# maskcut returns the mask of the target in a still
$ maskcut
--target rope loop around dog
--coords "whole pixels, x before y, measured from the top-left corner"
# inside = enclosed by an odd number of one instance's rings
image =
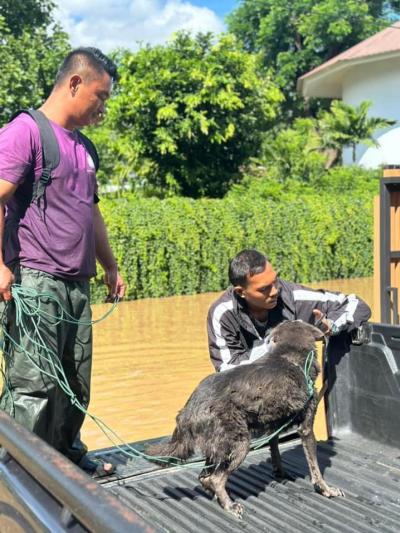
[[[299,413],[294,415],[274,432],[271,434],[252,440],[250,446],[250,450],[258,449],[270,442],[273,438],[277,436],[285,429],[294,422]],[[314,384],[310,374],[311,367],[315,356],[315,351],[311,350],[308,354],[303,368],[303,372],[305,379],[307,387],[308,397],[305,403],[304,408],[314,395]]]
[[[313,396],[314,392],[314,383],[310,375],[310,372],[315,355],[315,351],[311,350],[307,356],[303,371],[307,386],[308,393],[310,398]]]
[[[91,321],[82,321],[75,318],[62,306],[57,297],[49,293],[36,291],[35,289],[14,284],[11,290],[13,298],[12,302],[6,302],[1,319],[3,338],[23,353],[34,367],[47,377],[55,381],[67,396],[72,404],[94,422],[117,450],[130,459],[136,459],[141,458],[152,462],[163,463],[169,466],[179,466],[183,468],[196,468],[200,466],[210,468],[215,465],[204,466],[204,459],[195,459],[191,461],[184,461],[179,458],[171,456],[151,456],[144,453],[127,443],[112,429],[98,417],[88,412],[71,389],[58,355],[50,348],[46,344],[40,332],[40,325],[43,320],[50,321],[53,326],[63,321],[74,324],[91,325],[105,320],[114,310],[119,302],[116,298],[111,308],[99,319]],[[8,332],[6,326],[7,308],[10,304],[15,306],[16,324],[29,340],[33,347],[31,352],[17,342]],[[296,419],[297,413],[287,421],[272,434],[251,440],[250,449],[258,449],[269,442],[278,435]],[[314,394],[314,384],[309,374],[315,354],[313,350],[308,354],[303,370],[309,396],[305,406]],[[56,315],[51,315],[44,310],[41,304],[42,299],[53,300],[60,311]],[[6,379],[6,373],[2,366],[1,370],[5,391],[12,398],[11,388]],[[36,360],[42,360],[46,365],[47,371],[39,365]],[[7,363],[7,354],[4,350],[3,365]]]

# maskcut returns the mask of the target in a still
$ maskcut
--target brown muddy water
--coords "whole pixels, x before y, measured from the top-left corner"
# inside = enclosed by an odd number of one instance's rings
[[[102,322],[94,326],[94,346],[91,401],[89,411],[99,417],[115,431],[124,441],[129,442],[170,434],[174,427],[175,416],[199,381],[213,371],[208,354],[205,321],[208,308],[220,293],[207,293],[198,295],[140,300],[120,303],[112,315]],[[346,293],[355,293],[373,306],[373,285],[372,278],[327,281],[309,285],[315,288],[321,287]],[[94,422],[87,418],[83,428],[83,439],[92,450],[112,445]],[[94,305],[92,310],[95,319],[109,310],[109,305]]]

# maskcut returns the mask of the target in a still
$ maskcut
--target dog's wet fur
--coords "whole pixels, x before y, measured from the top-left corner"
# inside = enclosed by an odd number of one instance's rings
[[[271,333],[271,339],[274,344],[273,351],[252,363],[208,376],[200,383],[176,418],[176,427],[170,441],[148,447],[146,453],[150,455],[171,456],[186,460],[198,450],[205,456],[206,466],[198,476],[203,488],[217,497],[219,504],[226,510],[241,518],[243,513],[243,506],[229,497],[225,487],[229,475],[240,466],[248,453],[251,438],[263,434],[271,434],[292,418],[291,425],[300,424],[298,429],[309,468],[312,483],[316,491],[326,497],[343,496],[342,490],[327,485],[323,479],[317,461],[315,437],[313,431],[313,424],[318,401],[316,391],[310,400],[303,369],[308,355],[312,349],[314,353],[309,374],[314,383],[320,370],[315,354],[315,341],[322,338],[322,332],[314,326],[298,321],[287,321],[278,325]],[[279,479],[285,478],[278,446],[278,437],[270,441],[271,457],[274,475]]]

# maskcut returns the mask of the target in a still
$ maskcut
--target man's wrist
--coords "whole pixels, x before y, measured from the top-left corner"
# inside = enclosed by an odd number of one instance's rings
[[[102,262],[101,263],[102,268],[103,266],[104,271],[109,272],[113,272],[118,271],[118,265],[116,261],[111,261],[106,263]]]
[[[326,318],[326,322],[328,323],[329,329],[329,333],[333,336],[338,334],[339,332],[339,330],[337,326],[332,319]]]

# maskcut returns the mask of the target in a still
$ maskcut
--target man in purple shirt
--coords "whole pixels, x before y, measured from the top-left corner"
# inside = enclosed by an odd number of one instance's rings
[[[43,157],[39,130],[35,121],[27,114],[20,114],[0,131],[0,298],[11,303],[7,308],[8,334],[17,339],[21,349],[9,342],[5,342],[6,386],[0,400],[0,407],[10,413],[20,423],[41,437],[73,461],[88,470],[103,474],[111,473],[113,465],[96,465],[86,457],[87,449],[79,439],[84,416],[69,400],[54,381],[38,370],[25,354],[26,350],[39,359],[35,362],[46,371],[46,361],[32,347],[29,336],[17,328],[12,300],[11,287],[14,282],[54,295],[72,316],[81,321],[79,325],[42,320],[40,333],[49,347],[58,355],[72,390],[82,404],[87,407],[89,399],[92,347],[91,316],[89,298],[89,278],[95,275],[96,258],[104,268],[109,300],[124,296],[125,286],[119,274],[116,261],[110,247],[104,222],[98,206],[97,187],[94,163],[76,129],[99,122],[104,114],[106,101],[110,96],[113,82],[117,76],[116,68],[112,61],[95,48],[79,48],[68,54],[59,71],[52,92],[40,109],[50,122],[58,143],[60,152],[60,164],[53,170],[50,183],[45,187],[45,201],[32,202],[33,188],[42,174]],[[42,301],[44,308],[49,314],[58,315],[59,311],[52,302]]]

